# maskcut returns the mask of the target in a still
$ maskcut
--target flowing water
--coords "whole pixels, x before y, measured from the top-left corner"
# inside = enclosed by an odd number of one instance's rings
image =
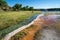
[[[43,36],[42,34],[41,40],[60,40],[60,39],[57,35],[57,32],[55,30],[51,29],[44,29],[42,32]]]
[[[35,38],[34,40],[60,40],[60,33],[59,35],[60,32],[57,32],[56,28],[55,30],[53,26],[55,25],[52,26],[50,25],[46,27],[36,33]],[[51,15],[50,19],[52,17],[53,18]],[[58,20],[54,21],[57,22],[57,21]],[[60,23],[60,22],[59,21],[59,23]],[[52,24],[52,23],[51,22],[51,24]]]
[[[41,32],[40,30],[38,34],[39,34],[41,35],[37,35],[35,38],[35,40],[60,40],[60,37],[57,35],[59,35],[54,29],[47,28],[43,29]]]

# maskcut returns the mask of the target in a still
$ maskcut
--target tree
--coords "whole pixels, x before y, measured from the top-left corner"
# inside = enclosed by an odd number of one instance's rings
[[[3,1],[5,0],[0,0],[0,9],[7,10],[9,7],[7,3],[8,2]]]
[[[21,9],[22,5],[20,4],[16,4],[13,6],[13,10],[17,11]]]
[[[21,9],[24,10],[29,10],[29,7],[27,6],[25,6]]]
[[[22,10],[25,10],[25,7],[22,7]]]
[[[33,12],[31,13],[33,13],[34,8],[32,7],[30,7],[29,10]]]
[[[29,9],[28,6],[25,6],[25,10],[28,10]]]

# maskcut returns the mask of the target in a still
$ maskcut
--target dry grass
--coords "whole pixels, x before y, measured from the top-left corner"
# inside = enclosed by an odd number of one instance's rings
[[[39,14],[41,12],[39,11],[34,11],[34,13],[33,13],[30,11],[17,11],[19,12],[13,11],[15,12],[0,12],[0,30],[4,29],[10,26],[22,21],[34,15],[35,14]]]

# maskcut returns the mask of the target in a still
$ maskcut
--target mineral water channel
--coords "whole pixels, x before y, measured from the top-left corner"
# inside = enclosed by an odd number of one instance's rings
[[[35,40],[60,40],[60,36],[59,32],[58,32],[53,28],[48,26],[48,27],[43,28],[43,29],[38,31],[35,36],[34,39]]]

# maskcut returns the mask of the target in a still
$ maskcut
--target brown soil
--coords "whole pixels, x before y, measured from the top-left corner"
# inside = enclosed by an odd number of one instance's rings
[[[39,30],[42,29],[42,28],[38,22],[44,22],[44,21],[41,17],[40,19],[42,20],[38,20],[34,21],[33,27],[34,25],[34,27],[29,28],[22,30],[22,31],[26,33],[26,36],[22,37],[21,37],[18,39],[16,40],[34,40],[35,33]],[[14,40],[13,36],[10,40]]]
[[[42,28],[39,26],[34,25],[34,27],[28,28],[21,31],[24,31],[26,34],[27,35],[16,40],[34,40],[35,33]],[[10,40],[14,40],[13,36]]]
[[[27,32],[27,35],[24,37],[19,39],[22,40],[34,40],[35,33],[41,28],[38,26],[37,27],[33,29],[29,29],[25,32]]]

